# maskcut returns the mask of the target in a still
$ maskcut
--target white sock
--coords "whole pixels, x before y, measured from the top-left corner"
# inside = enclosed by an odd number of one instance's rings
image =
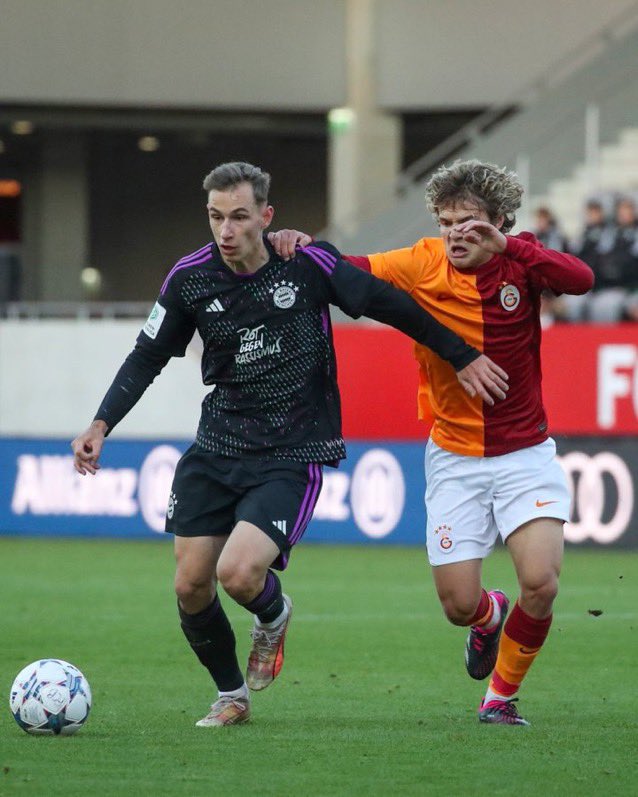
[[[514,696],[507,697],[497,693],[493,691],[488,687],[485,696],[484,701],[484,705],[491,701],[495,700],[500,701],[504,701],[511,700]]]
[[[241,687],[235,690],[229,691],[219,691],[218,693],[219,697],[244,698],[249,698],[249,691],[247,685],[244,683]]]
[[[266,623],[262,623],[255,614],[255,621],[258,626],[262,628],[268,629],[272,629],[276,628],[283,623],[288,616],[288,606],[284,600],[284,607],[282,611],[273,621]]]
[[[490,601],[492,602],[493,610],[493,614],[490,620],[489,624],[481,627],[481,631],[489,633],[496,629],[501,619],[501,607],[499,603],[493,595],[489,595]]]

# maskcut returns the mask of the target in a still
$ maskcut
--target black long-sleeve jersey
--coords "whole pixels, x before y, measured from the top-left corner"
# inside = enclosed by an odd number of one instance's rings
[[[435,351],[459,370],[478,357],[479,352],[441,324],[402,291],[343,261],[335,248],[323,242],[299,250],[296,257],[288,261],[281,260],[266,241],[271,259],[253,274],[237,274],[225,264],[214,242],[181,259],[166,276],[158,299],[129,356],[120,368],[95,417],[105,421],[110,431],[134,405],[171,357],[183,355],[196,329],[203,340],[202,373],[203,383],[214,387],[203,401],[196,442],[200,448],[226,456],[334,464],[345,456],[336,365],[328,307],[332,302],[353,318],[363,315],[388,323]]]

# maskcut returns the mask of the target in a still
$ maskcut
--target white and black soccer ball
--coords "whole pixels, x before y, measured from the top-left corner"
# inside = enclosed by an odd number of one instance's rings
[[[16,721],[21,728],[30,734],[63,735],[72,735],[86,722],[90,711],[92,699],[90,686],[82,672],[73,665],[63,660],[49,658],[35,661],[24,668],[16,677],[11,688],[10,697],[10,709]]]

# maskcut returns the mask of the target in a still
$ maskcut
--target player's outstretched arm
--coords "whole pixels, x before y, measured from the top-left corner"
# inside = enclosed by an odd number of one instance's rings
[[[439,322],[433,315],[423,308],[406,292],[342,260],[337,250],[329,244],[319,242],[303,249],[299,252],[318,266],[321,274],[331,289],[330,302],[335,304],[354,319],[363,315],[389,325],[403,332],[417,342],[429,348],[453,366],[464,389],[472,396],[479,395],[491,405],[494,398],[502,400],[506,394],[508,377],[506,373],[457,334]]]
[[[463,234],[464,240],[479,245],[490,254],[503,254],[523,264],[528,268],[542,288],[547,288],[555,293],[584,294],[593,287],[594,280],[593,273],[589,266],[575,256],[568,253],[544,248],[532,234],[524,232],[516,236],[506,235],[488,222],[480,220],[471,220],[458,226],[457,230]]]
[[[583,261],[574,255],[567,253],[544,248],[532,233],[523,232],[516,236],[507,235],[507,244],[506,255],[524,265],[537,287],[541,289],[548,289],[557,294],[563,293],[576,295],[583,294],[590,290],[594,284],[594,274],[590,267]]]
[[[88,472],[94,475],[100,467],[99,460],[105,437],[108,431],[108,426],[103,420],[94,420],[88,428],[74,439],[71,444],[74,457],[74,469],[83,476]]]

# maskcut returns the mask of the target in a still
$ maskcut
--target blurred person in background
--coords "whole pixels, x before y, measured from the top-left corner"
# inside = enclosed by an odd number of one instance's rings
[[[599,260],[596,272],[596,289],[592,294],[588,303],[588,318],[595,322],[607,323],[619,321],[629,316],[635,318],[635,295],[638,288],[638,221],[635,202],[631,197],[619,197],[615,205],[613,223],[603,235],[599,247]]]
[[[585,204],[585,223],[582,231],[570,247],[570,251],[590,266],[596,276],[599,272],[601,241],[608,228],[608,222],[604,205],[599,199],[591,198]],[[563,295],[554,301],[554,312],[559,319],[571,322],[580,322],[586,320],[586,309],[592,293],[582,295]]]
[[[535,210],[534,217],[533,232],[539,242],[546,248],[563,252],[569,249],[567,240],[560,230],[557,220],[553,212],[548,207],[542,206]]]
[[[604,232],[608,224],[604,204],[598,199],[592,198],[585,204],[585,223],[582,231],[571,246],[570,251],[590,266],[595,273],[598,268],[600,257],[599,246]]]
[[[547,206],[540,206],[534,212],[533,232],[537,239],[544,247],[558,251],[568,251],[568,244],[567,240],[560,230],[558,223],[554,214]],[[557,313],[557,297],[549,291],[542,291],[541,298],[540,316],[542,328],[546,328],[552,325]]]
[[[437,592],[447,618],[452,624],[471,627],[464,647],[467,673],[477,681],[492,676],[478,711],[479,721],[492,724],[528,725],[515,706],[517,692],[549,633],[563,555],[563,525],[570,517],[570,497],[564,473],[556,459],[541,395],[540,330],[540,297],[543,292],[583,294],[593,286],[592,269],[573,255],[543,248],[532,233],[508,234],[514,225],[523,190],[515,173],[478,161],[459,161],[437,169],[426,185],[426,204],[440,226],[440,238],[423,238],[410,247],[362,257],[345,256],[354,263],[408,292],[423,306],[478,347],[508,372],[510,385],[506,401],[487,407],[480,399],[466,397],[423,347],[416,347],[420,381],[419,400],[421,417],[430,407],[435,419],[425,453],[427,528],[427,548]],[[488,591],[482,585],[482,560],[489,555],[500,535],[512,557],[521,592],[508,617],[509,599],[500,589]],[[309,237],[291,229],[270,236],[283,256],[293,255],[295,244],[307,245]]]
[[[310,246],[284,262],[263,237],[275,211],[268,203],[270,176],[251,164],[239,162],[219,165],[203,180],[213,241],[181,259],[168,273],[151,314],[105,396],[91,425],[72,442],[76,471],[95,475],[105,438],[130,411],[172,356],[182,357],[196,329],[203,340],[202,379],[212,390],[204,399],[196,439],[177,464],[167,510],[166,531],[174,534],[176,565],[175,587],[181,626],[188,643],[213,680],[218,693],[207,715],[196,723],[201,728],[245,723],[250,717],[249,690],[265,689],[281,671],[292,604],[273,569],[285,570],[292,547],[302,538],[318,499],[324,465],[336,466],[345,456],[335,358],[327,306],[334,302],[354,318],[362,314],[391,324],[438,353],[471,395],[481,395],[488,405],[506,396],[506,373],[421,308],[409,295],[345,262],[329,243]],[[234,633],[219,599],[218,582],[232,599],[254,616],[251,648],[245,677],[238,664]]]
[[[619,197],[615,203],[613,221],[605,221],[603,206],[596,201],[587,203],[587,222],[582,235],[573,248],[588,261],[595,275],[595,286],[586,296],[562,296],[558,301],[557,316],[567,321],[590,321],[596,323],[616,323],[623,320],[638,320],[638,224],[635,203],[630,197]]]

